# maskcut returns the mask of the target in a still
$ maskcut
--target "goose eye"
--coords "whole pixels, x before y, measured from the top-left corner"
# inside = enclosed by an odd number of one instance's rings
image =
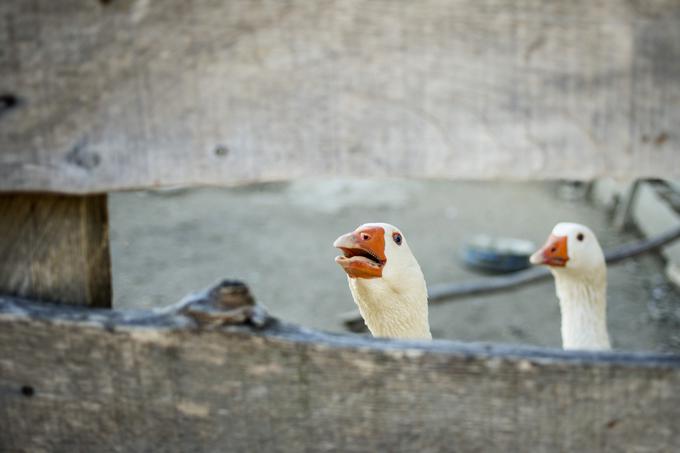
[[[579,241],[583,241],[584,237],[585,236],[581,233],[580,232],[577,236],[577,240]]]
[[[402,237],[399,233],[395,232],[392,236],[394,241],[397,245],[401,245],[402,241]]]

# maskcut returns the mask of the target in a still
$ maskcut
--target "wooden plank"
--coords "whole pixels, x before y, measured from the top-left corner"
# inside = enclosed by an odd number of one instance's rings
[[[17,295],[61,303],[84,305],[92,307],[111,307],[111,284],[106,195],[72,196],[41,194],[0,194],[0,294]]]
[[[51,306],[0,297],[0,449],[4,451],[370,451],[674,451],[680,443],[680,356],[617,353],[594,353],[435,341],[431,343],[388,341],[356,336],[317,333],[269,319],[263,326],[199,324],[179,314],[188,307],[152,312],[90,311],[75,307]]]
[[[0,117],[0,190],[34,190],[91,192],[163,185],[233,184],[252,181],[331,176],[377,177],[388,176],[495,179],[593,178],[605,175],[617,177],[679,177],[680,117],[680,0],[629,1],[609,0],[426,0],[418,2],[379,0],[188,2],[181,0],[100,2],[89,0],[0,1],[0,55],[1,89],[18,101]]]

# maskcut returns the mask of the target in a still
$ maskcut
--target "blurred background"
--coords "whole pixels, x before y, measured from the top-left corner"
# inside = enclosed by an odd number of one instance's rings
[[[563,182],[510,183],[506,182],[462,182],[407,180],[357,180],[338,179],[249,185],[237,188],[212,188],[113,193],[110,197],[110,226],[115,308],[135,308],[161,306],[176,302],[179,297],[227,277],[246,281],[259,302],[279,318],[326,331],[343,332],[342,315],[355,310],[344,272],[333,261],[338,252],[331,246],[335,238],[367,222],[389,222],[402,229],[423,270],[428,285],[476,280],[487,276],[464,265],[461,255],[467,242],[477,234],[530,239],[537,247],[543,244],[554,225],[562,220],[587,224],[595,231],[604,249],[637,240],[663,227],[664,215],[676,211],[677,193],[672,184],[648,183],[630,205],[623,196],[630,186],[609,181],[586,184]],[[530,286],[493,295],[478,296],[430,305],[430,319],[434,337],[468,341],[504,342],[560,347],[559,309],[552,278]],[[609,267],[608,322],[614,348],[634,350],[680,351],[680,294],[666,276],[667,258],[649,253]],[[629,217],[626,228],[618,227],[627,208]]]

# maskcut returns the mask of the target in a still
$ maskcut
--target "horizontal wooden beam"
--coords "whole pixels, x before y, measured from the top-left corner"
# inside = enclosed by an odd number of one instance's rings
[[[155,312],[90,311],[75,307],[59,307],[0,297],[0,420],[3,426],[0,451],[72,450],[101,451],[301,451],[307,449],[323,451],[671,451],[680,444],[680,357],[673,355],[581,352],[436,341],[431,343],[389,341],[356,336],[324,334],[285,324],[257,313],[251,300],[240,289],[217,292],[221,304],[207,304],[203,297]]]
[[[47,194],[21,194],[0,194],[0,294],[15,295],[53,302],[104,308],[111,308],[111,278],[108,229],[107,195],[74,196]]]
[[[0,63],[2,107],[0,118],[0,191],[39,190],[82,193],[170,185],[224,185],[289,178],[339,176],[370,177],[390,176],[481,179],[584,179],[604,176],[680,178],[678,159],[680,112],[680,0],[627,1],[549,0],[427,0],[416,2],[384,0],[330,1],[188,2],[181,0],[154,2],[71,0],[8,1],[0,2]]]

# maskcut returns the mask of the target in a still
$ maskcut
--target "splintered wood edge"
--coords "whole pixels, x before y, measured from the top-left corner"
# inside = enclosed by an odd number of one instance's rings
[[[615,351],[598,352],[592,351],[568,351],[530,346],[484,343],[470,343],[446,340],[434,340],[430,342],[383,339],[359,335],[327,333],[272,319],[262,328],[251,325],[202,326],[190,318],[169,307],[150,310],[108,310],[49,304],[14,297],[0,296],[0,323],[23,322],[33,322],[71,325],[74,329],[97,329],[111,333],[126,333],[144,339],[172,343],[172,333],[178,331],[221,331],[226,335],[248,335],[268,340],[273,344],[277,342],[291,342],[318,348],[333,348],[379,352],[417,357],[425,355],[437,355],[466,360],[499,361],[508,361],[529,366],[533,364],[565,366],[592,365],[641,368],[680,369],[680,354]]]

